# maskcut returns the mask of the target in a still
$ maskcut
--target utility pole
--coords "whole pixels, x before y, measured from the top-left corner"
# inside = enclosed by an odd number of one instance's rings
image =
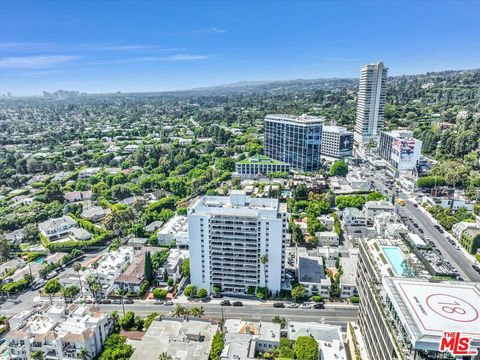
[[[123,312],[123,316],[125,316],[125,310],[124,301],[125,297],[120,298],[122,299],[122,306]]]

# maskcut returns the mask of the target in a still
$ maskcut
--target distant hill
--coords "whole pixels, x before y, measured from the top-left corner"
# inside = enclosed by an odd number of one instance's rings
[[[185,90],[166,92],[173,95],[188,95],[219,96],[223,95],[238,94],[248,95],[258,93],[281,94],[289,94],[299,92],[306,92],[320,90],[330,91],[340,89],[350,88],[355,91],[358,86],[358,78],[324,78],[322,79],[301,79],[289,80],[267,81],[244,81],[207,87],[202,87]],[[465,77],[471,79],[476,79],[471,83],[458,84],[465,86],[476,86],[480,85],[476,80],[480,75],[480,69],[474,69],[470,70],[450,70],[438,72],[429,72],[424,74],[404,75],[388,77],[388,81],[389,85],[394,85],[400,83],[416,82],[437,84],[442,81],[446,81]]]

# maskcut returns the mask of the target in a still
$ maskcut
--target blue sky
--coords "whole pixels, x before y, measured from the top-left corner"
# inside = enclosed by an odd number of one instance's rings
[[[358,77],[361,64],[384,60],[392,75],[419,73],[449,69],[480,68],[480,1],[386,1],[162,1],[52,1],[0,0],[0,93],[10,91],[15,95],[39,94],[43,90],[50,91],[60,89],[93,92],[171,90],[213,85],[245,80],[270,80],[333,77]]]

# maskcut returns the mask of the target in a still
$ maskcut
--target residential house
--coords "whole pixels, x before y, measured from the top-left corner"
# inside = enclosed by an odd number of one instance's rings
[[[345,208],[342,213],[342,219],[344,223],[348,226],[365,226],[367,225],[367,221],[365,216],[363,212],[356,208],[351,207],[349,208]]]
[[[66,236],[70,235],[71,229],[78,227],[78,223],[73,219],[69,216],[61,216],[63,217],[48,220],[40,223],[39,222],[38,226],[40,233],[47,237],[49,240]]]
[[[141,253],[136,255],[133,261],[123,274],[119,275],[114,281],[114,285],[120,288],[122,291],[134,293],[138,293],[141,285],[145,278],[145,253]]]
[[[64,194],[64,199],[69,202],[71,203],[81,201],[87,200],[91,200],[92,198],[92,191],[72,191]]]
[[[99,206],[95,206],[90,208],[82,210],[81,217],[82,217],[89,220],[93,222],[96,222],[102,220],[106,216],[111,213],[111,209],[103,209],[103,208]]]
[[[393,204],[387,201],[380,200],[382,201],[368,201],[364,204],[363,209],[368,224],[373,224],[374,220],[374,217],[379,214],[385,212],[394,214],[393,213],[395,212],[395,208]]]

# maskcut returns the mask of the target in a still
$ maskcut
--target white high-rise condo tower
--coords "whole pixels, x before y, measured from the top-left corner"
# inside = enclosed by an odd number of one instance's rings
[[[276,199],[247,197],[244,191],[233,190],[230,196],[203,196],[189,209],[188,214],[191,283],[197,287],[212,290],[215,286],[228,293],[246,293],[258,287],[266,287],[274,294],[280,291],[284,273],[285,243],[287,228],[287,212],[286,203],[281,203]]]
[[[385,95],[386,79],[388,70],[382,62],[372,64],[364,65],[361,70],[359,88],[357,101],[356,120],[354,132],[354,139],[357,143],[362,144],[377,136],[378,129],[382,129],[383,125],[384,109],[386,94]]]

